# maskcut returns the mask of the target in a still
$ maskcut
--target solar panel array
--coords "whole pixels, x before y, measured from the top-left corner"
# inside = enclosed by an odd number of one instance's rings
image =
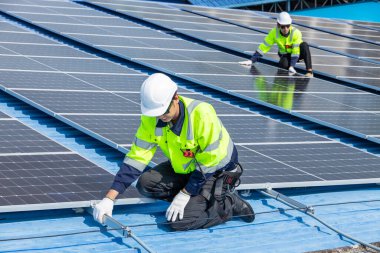
[[[140,26],[145,31],[145,36],[133,33],[138,29],[127,29],[131,26],[136,27],[137,25],[126,20],[118,19],[118,24],[124,24],[125,29],[113,31],[103,29],[90,25],[101,23],[101,20],[108,20],[116,17],[70,3],[66,10],[67,13],[71,8],[83,8],[86,14],[93,17],[90,21],[85,17],[79,15],[71,16],[60,17],[61,21],[57,25],[54,7],[32,7],[41,9],[38,13],[49,13],[49,15],[27,13],[28,20],[43,27],[60,33],[92,46],[152,67],[158,70],[173,74],[235,95],[242,98],[262,104],[350,133],[379,143],[380,129],[376,126],[380,123],[379,110],[380,101],[377,95],[338,85],[315,78],[311,80],[300,77],[288,77],[286,71],[282,71],[274,67],[261,64],[257,64],[254,68],[248,69],[237,64],[241,58],[224,53],[150,29]],[[175,9],[156,7],[161,5],[156,3],[134,2],[134,16],[147,15],[152,12],[156,15],[169,15],[173,17],[180,11]],[[86,33],[78,33],[69,29],[76,29],[78,24],[87,24]],[[346,117],[349,111],[351,120],[363,120],[358,124],[353,124],[340,120]],[[13,15],[25,17],[28,6],[23,6],[23,12],[11,11]],[[62,23],[66,23],[64,31],[60,30]],[[206,26],[197,22],[197,27]],[[228,25],[232,31],[236,26]],[[204,24],[206,18],[195,16],[201,18]],[[325,117],[326,113],[334,117]],[[181,12],[187,15],[195,15],[189,13]],[[131,13],[131,9],[125,12]],[[131,1],[122,1],[126,3]]]
[[[67,208],[89,207],[92,200],[97,200],[102,198],[113,177],[111,174],[77,154],[23,124],[0,111],[0,213],[4,212]],[[143,198],[135,189],[131,188],[121,197],[118,203],[131,204],[142,202]]]
[[[80,51],[6,22],[2,21],[0,27],[5,36],[0,37],[1,62],[8,61],[0,69],[0,83],[7,92],[31,104],[114,147],[124,151],[130,146],[139,123],[140,112],[139,103],[139,88],[146,75],[131,69]],[[349,107],[343,103],[330,101],[331,96],[344,93],[354,97],[362,95],[368,103],[360,102],[359,106],[373,110],[370,104],[373,95],[353,89],[314,79],[307,79],[300,77],[289,78],[286,73],[260,63],[253,74],[235,63],[241,58],[193,43],[188,42],[155,30],[69,2],[57,1],[23,1],[17,4],[0,4],[0,8],[8,13],[22,17],[38,25],[79,41],[138,62],[175,73],[183,78],[196,80],[203,83],[214,81],[226,86],[232,82],[237,83],[231,93],[241,92],[261,99],[266,105],[282,99],[277,94],[291,95],[294,101],[291,106],[298,109],[307,108],[314,108],[314,103],[307,105],[312,100],[324,101],[319,105],[324,110],[328,104],[333,105],[334,110]],[[213,105],[238,147],[240,160],[246,170],[240,189],[264,188],[268,186],[281,187],[374,183],[380,182],[380,158],[376,156],[286,124],[262,116],[222,101],[181,88],[179,92],[186,96],[209,102]],[[263,76],[262,86],[251,90]],[[161,162],[163,157],[159,155],[153,162]],[[324,99],[312,94],[323,94],[328,97]],[[277,80],[286,80],[286,85],[279,84]],[[324,92],[323,87],[331,87],[330,92]],[[274,86],[282,92],[272,92]],[[283,111],[293,110],[284,105]],[[361,116],[366,114],[360,108]],[[306,89],[310,93],[303,93]]]
[[[380,90],[380,78],[378,74],[380,67],[380,60],[379,45],[375,45],[352,39],[346,38],[341,36],[319,31],[306,27],[295,26],[302,31],[304,41],[313,46],[310,49],[312,57],[314,71],[326,74],[328,76],[332,76],[340,80],[347,80],[365,87]],[[266,35],[276,25],[276,21],[264,16],[251,12],[217,9],[218,10],[196,7],[184,7],[184,9],[225,21],[231,22],[231,33],[235,37],[226,37],[220,41],[213,37],[219,33],[214,29],[206,28],[210,31],[206,33],[192,32],[192,36],[196,36],[201,37],[208,41],[221,46],[229,48],[234,48],[234,50],[251,54],[256,50],[259,44],[263,42]],[[278,62],[277,48],[275,46],[266,56]],[[178,30],[183,30],[181,26],[176,23],[174,26]],[[297,67],[303,67],[303,64],[298,64]],[[199,24],[205,21],[198,20]],[[314,23],[309,22],[309,27]]]

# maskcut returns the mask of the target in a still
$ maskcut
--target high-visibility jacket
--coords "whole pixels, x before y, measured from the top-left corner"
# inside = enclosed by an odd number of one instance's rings
[[[178,97],[184,106],[184,118],[181,132],[179,136],[172,132],[169,125],[162,127],[158,127],[157,124],[159,119],[155,117],[141,116],[141,123],[136,134],[135,139],[129,152],[124,160],[124,164],[132,174],[136,175],[140,173],[147,167],[154,155],[158,146],[170,161],[175,173],[184,174],[189,174],[196,170],[204,174],[212,174],[216,171],[225,167],[231,161],[231,157],[234,149],[234,145],[229,134],[216,114],[215,110],[210,104],[181,96]],[[200,189],[193,190],[186,188],[190,193]],[[113,187],[120,192],[120,186]],[[190,154],[194,154],[194,156],[185,156],[185,153]],[[117,175],[114,181],[117,181]],[[131,171],[131,167],[135,169]]]
[[[227,131],[217,116],[213,107],[207,103],[179,96],[180,100],[184,103],[185,109],[185,117],[180,137],[173,133],[168,125],[161,128],[156,127],[158,118],[154,117],[142,116],[140,126],[136,134],[136,138],[126,159],[125,163],[129,164],[142,171],[144,170],[151,160],[156,151],[158,145],[164,154],[171,162],[172,166],[176,173],[183,174],[187,174],[192,172],[196,169],[202,169],[204,173],[214,172],[223,167],[230,161],[233,147],[233,143]],[[195,154],[195,158],[184,156],[184,151],[190,151]],[[200,168],[197,168],[195,160],[199,163]]]
[[[276,27],[271,30],[265,38],[263,44],[262,42],[257,50],[261,55],[263,55],[268,52],[275,43],[278,47],[278,52],[281,54],[291,54],[292,57],[299,57],[300,53],[300,45],[303,41],[302,40],[302,35],[300,31],[292,26],[290,26],[289,35],[285,38],[281,33],[279,27]]]

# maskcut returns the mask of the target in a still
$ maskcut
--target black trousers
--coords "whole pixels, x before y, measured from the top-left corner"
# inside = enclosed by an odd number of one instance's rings
[[[184,210],[184,216],[182,220],[178,220],[178,219],[170,224],[172,229],[180,231],[202,228],[206,228],[223,223],[230,219],[233,214],[233,204],[231,198],[224,198],[221,205],[215,201],[210,201],[201,195],[191,197]],[[173,169],[169,161],[167,161],[158,165],[152,169],[145,172],[141,175],[137,183],[137,188],[142,195],[153,198],[169,201],[171,201],[180,190],[185,187],[191,174],[176,174]],[[210,178],[203,187],[203,189],[211,189],[215,181]],[[223,220],[218,213],[218,209],[223,207],[226,216]]]
[[[309,46],[306,42],[302,42],[300,45],[300,56],[298,60],[299,61],[304,60],[306,68],[307,69],[312,69],[312,63],[310,51]],[[279,53],[280,58],[279,65],[280,68],[288,69],[290,67],[291,55],[292,54],[286,54],[280,55]]]

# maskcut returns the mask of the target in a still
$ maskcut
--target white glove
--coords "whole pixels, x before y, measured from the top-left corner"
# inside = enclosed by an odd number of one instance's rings
[[[297,72],[294,68],[293,66],[290,66],[288,70],[289,71],[289,75],[293,75],[297,73]]]
[[[107,214],[108,216],[112,216],[112,212],[114,204],[114,203],[115,202],[108,198],[102,198],[104,199],[97,204],[96,204],[93,211],[93,216],[95,220],[102,224],[104,223],[104,215]]]
[[[252,65],[252,61],[251,60],[247,60],[245,61],[240,61],[239,64],[242,65],[247,66],[251,66]]]
[[[191,196],[180,191],[175,197],[172,202],[168,209],[167,208],[166,215],[167,221],[171,221],[174,222],[179,214],[179,220],[182,220],[184,215],[184,209],[191,197]]]

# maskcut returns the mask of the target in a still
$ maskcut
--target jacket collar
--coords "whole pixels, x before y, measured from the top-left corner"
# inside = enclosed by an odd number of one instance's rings
[[[166,126],[169,125],[172,132],[178,136],[180,136],[184,120],[185,115],[184,106],[183,102],[180,99],[179,102],[180,114],[178,119],[175,124],[163,122],[162,120],[158,119],[156,126],[156,127],[161,128]]]

